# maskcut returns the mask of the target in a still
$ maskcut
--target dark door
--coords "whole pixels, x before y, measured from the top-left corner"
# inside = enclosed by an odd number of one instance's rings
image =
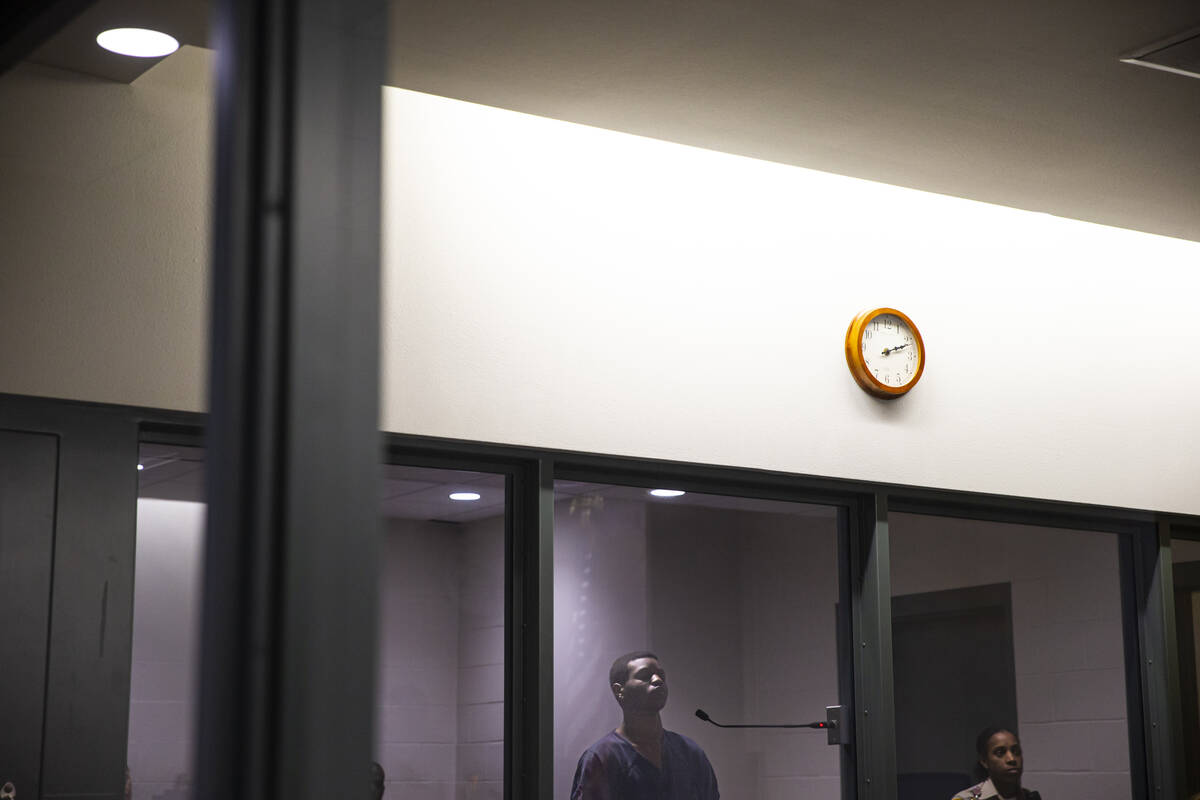
[[[1191,561],[1174,565],[1175,610],[1182,724],[1183,730],[1184,762],[1186,785],[1186,796],[1190,797],[1200,791],[1200,692],[1197,667],[1197,643],[1196,636],[1197,624],[1195,610],[1200,604],[1196,598],[1200,593],[1200,561]]]
[[[48,434],[0,431],[0,787],[11,783],[17,798],[40,798],[45,685],[47,664],[54,529],[55,491],[58,455],[58,438]]]
[[[83,797],[118,800],[122,795],[128,722],[133,565],[135,542],[139,411],[0,394],[0,785],[12,781],[18,800],[52,800]]]
[[[928,792],[934,783],[939,796],[947,796],[968,786],[969,772],[975,759],[974,740],[981,729],[994,724],[1016,726],[1017,714],[1010,592],[1008,583],[893,597],[893,653],[897,750],[897,770],[900,777],[900,800]]]

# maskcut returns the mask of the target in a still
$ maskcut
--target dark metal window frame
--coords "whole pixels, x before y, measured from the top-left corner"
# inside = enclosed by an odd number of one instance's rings
[[[1175,797],[1183,769],[1182,732],[1178,703],[1178,681],[1169,539],[1190,537],[1200,526],[1199,517],[1031,499],[939,490],[658,460],[618,457],[385,433],[380,453],[388,463],[505,473],[507,478],[506,589],[506,797],[550,798],[552,792],[553,704],[553,480],[558,477],[637,485],[667,481],[688,490],[837,506],[841,540],[842,602],[851,611],[846,626],[851,647],[839,647],[839,677],[853,688],[842,697],[853,708],[852,747],[843,748],[845,774],[857,774],[856,785],[842,787],[845,798],[895,798],[891,655],[889,511],[1033,525],[1116,534],[1120,543],[1132,796],[1141,800]],[[201,446],[206,415],[0,395],[0,427],[54,432],[63,437],[64,460],[76,440],[95,452],[112,447],[114,464],[134,458],[138,442]],[[81,492],[78,481],[61,484],[60,520],[88,514],[93,536],[99,510],[107,505],[117,513],[111,526],[119,549],[132,549],[131,498],[102,496],[97,486]],[[72,774],[118,776],[104,749],[74,750]],[[123,742],[124,714],[107,714],[111,735]],[[63,768],[47,757],[45,777],[50,786]],[[61,532],[55,562],[72,557]],[[121,491],[135,491],[134,476],[117,476]]]

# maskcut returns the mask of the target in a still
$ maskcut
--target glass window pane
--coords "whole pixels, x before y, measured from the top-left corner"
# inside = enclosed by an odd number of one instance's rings
[[[1016,735],[1024,752],[1019,785],[1062,800],[1130,797],[1129,749],[1117,536],[1108,534],[895,513],[888,518],[892,545],[893,632],[899,798],[948,798],[988,777],[977,771],[976,735],[990,726],[1001,726]],[[998,756],[989,774],[1003,786],[1018,777],[1007,771],[1017,764]]]
[[[1200,561],[1200,539],[1190,539],[1176,538],[1171,540],[1172,559],[1174,563],[1187,563]]]
[[[200,627],[206,505],[204,501],[204,450],[196,448],[143,444],[139,452],[139,489],[136,541],[129,723],[127,757],[133,797],[181,800],[190,796],[196,694],[198,686],[198,644]]]
[[[554,534],[554,609],[555,797],[569,798],[581,758],[586,752],[582,797],[630,797],[630,786],[613,785],[609,796],[592,791],[606,781],[588,766],[628,763],[637,773],[636,783],[665,779],[690,793],[668,795],[705,800],[707,767],[693,745],[663,737],[662,770],[645,769],[655,758],[632,757],[622,726],[640,718],[636,670],[619,705],[609,682],[610,665],[621,654],[644,649],[654,652],[669,675],[669,698],[660,713],[663,728],[691,739],[711,764],[722,798],[840,798],[839,748],[828,746],[822,730],[724,730],[697,719],[695,711],[702,708],[718,723],[806,723],[824,720],[826,706],[838,704],[838,535],[834,508],[697,494],[665,498],[650,496],[647,489],[557,481]],[[645,686],[645,701],[657,705],[654,686]]]
[[[387,797],[501,800],[504,787],[505,519],[506,487],[503,475],[386,465],[382,500],[384,540],[381,555],[379,662],[375,760],[382,769]]]

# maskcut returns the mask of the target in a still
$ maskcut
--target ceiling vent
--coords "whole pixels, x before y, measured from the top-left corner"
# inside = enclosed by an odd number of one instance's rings
[[[1139,49],[1121,58],[1122,62],[1133,64],[1196,78],[1200,78],[1200,26]]]

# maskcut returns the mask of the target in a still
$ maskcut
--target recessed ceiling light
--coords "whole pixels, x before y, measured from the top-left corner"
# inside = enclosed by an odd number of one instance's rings
[[[179,47],[178,41],[170,35],[157,31],[138,28],[118,28],[104,31],[96,37],[97,43],[105,49],[118,54],[137,57],[160,57],[175,52]]]
[[[476,501],[482,498],[480,494],[473,492],[456,492],[449,494],[449,499],[456,501]]]
[[[687,493],[681,490],[667,489],[651,489],[648,493],[653,496],[663,498],[672,498],[682,496]]]

